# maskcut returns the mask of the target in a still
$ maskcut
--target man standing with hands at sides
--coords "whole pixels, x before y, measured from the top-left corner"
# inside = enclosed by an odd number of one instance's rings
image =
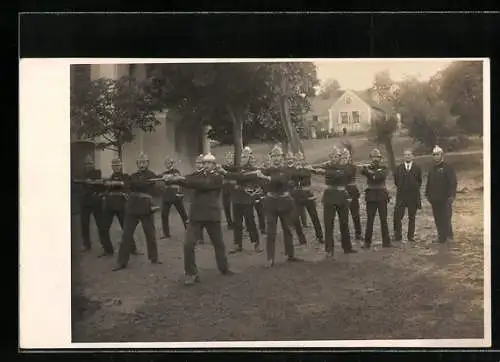
[[[311,185],[312,173],[310,165],[306,163],[304,155],[300,152],[296,155],[296,163],[297,171],[294,182],[295,188],[293,196],[302,211],[307,211],[310,217],[315,230],[317,241],[322,244],[324,243],[323,236],[323,232],[317,211],[315,196],[311,190]]]
[[[225,246],[223,239],[221,223],[221,213],[220,196],[223,184],[223,170],[217,168],[214,155],[208,154],[203,157],[203,169],[195,173],[184,177],[180,176],[165,176],[165,182],[168,184],[179,184],[183,186],[194,190],[193,198],[190,209],[189,222],[185,236],[184,253],[185,285],[190,285],[200,281],[195,260],[195,247],[197,239],[204,227],[207,231],[214,248],[217,267],[221,274],[226,275],[234,274],[229,269]]]
[[[397,189],[395,206],[394,211],[394,229],[395,241],[402,241],[402,220],[405,213],[405,209],[408,209],[408,223],[407,240],[413,243],[415,234],[415,221],[417,209],[421,209],[421,198],[420,191],[422,183],[422,173],[420,167],[413,162],[413,154],[411,150],[404,150],[404,162],[397,167],[394,173],[394,182]]]
[[[128,182],[130,191],[126,206],[126,212],[122,240],[120,245],[117,265],[112,271],[118,271],[127,267],[130,255],[133,248],[133,235],[139,222],[141,223],[146,239],[148,259],[153,264],[162,264],[158,259],[158,254],[155,231],[154,216],[154,211],[157,207],[153,204],[153,199],[152,195],[157,181],[157,177],[153,172],[149,170],[149,159],[147,155],[141,152],[137,160],[138,171],[132,174]]]
[[[341,237],[341,243],[345,254],[356,253],[357,251],[352,248],[350,237],[348,217],[349,217],[349,195],[345,187],[347,182],[346,165],[341,163],[340,152],[336,146],[330,152],[330,160],[326,163],[314,169],[314,172],[325,175],[325,183],[327,187],[324,191],[322,201],[324,205],[325,248],[327,258],[333,258],[334,254],[334,226],[336,213],[339,215],[339,222]]]
[[[183,223],[185,230],[187,226],[188,217],[184,206],[183,197],[184,196],[178,185],[166,185],[163,190],[162,195],[162,205],[161,214],[163,234],[162,239],[169,238],[171,237],[169,223],[169,217],[171,206],[175,207]],[[165,166],[165,171],[160,176],[162,177],[166,175],[180,175],[180,171],[174,167],[174,161],[170,157],[166,157],[164,162]]]
[[[444,152],[439,146],[435,146],[432,153],[434,164],[429,171],[425,191],[426,197],[431,204],[438,235],[438,243],[453,242],[452,214],[452,205],[456,197],[457,185],[457,180],[455,171],[452,166],[444,161]]]
[[[104,195],[103,220],[103,236],[105,239],[105,244],[108,245],[108,250],[105,251],[102,256],[111,256],[114,252],[110,238],[109,231],[115,216],[117,217],[123,233],[125,220],[126,208],[126,204],[128,196],[127,184],[130,178],[129,174],[124,174],[122,170],[122,161],[118,158],[114,158],[111,163],[113,172],[109,180],[106,180],[105,185],[108,188]],[[136,243],[132,236],[132,241],[131,254],[136,255],[142,254],[137,251]]]
[[[383,247],[392,247],[388,229],[387,212],[387,207],[389,200],[389,195],[386,186],[386,181],[389,171],[387,166],[381,164],[382,156],[379,150],[376,148],[370,152],[371,163],[363,167],[360,173],[367,178],[367,188],[365,191],[365,196],[367,215],[367,222],[366,227],[364,249],[370,249],[372,241],[373,227],[375,216],[378,210],[380,221]]]
[[[359,203],[360,193],[356,183],[356,176],[357,170],[356,166],[352,163],[352,156],[350,151],[348,148],[344,148],[341,155],[342,162],[345,166],[347,181],[346,189],[349,195],[350,200],[349,205],[349,209],[354,226],[356,240],[361,241],[362,239],[362,234],[360,218],[360,205]]]
[[[266,230],[267,234],[267,243],[266,248],[267,258],[266,267],[273,267],[275,263],[275,246],[277,230],[277,222],[280,218],[282,228],[285,247],[285,252],[290,262],[301,261],[301,259],[295,257],[294,252],[293,238],[291,233],[292,215],[294,206],[294,202],[289,191],[289,180],[284,167],[283,152],[281,148],[275,146],[271,151],[270,157],[271,159],[271,165],[262,171],[262,175],[258,176],[264,178],[268,181],[265,187],[266,196],[263,201],[266,214],[266,218],[267,226]]]
[[[231,209],[232,204],[231,199],[231,195],[236,182],[237,181],[225,179],[223,184],[222,193],[222,199],[223,207],[228,229],[230,230],[233,229],[233,223]],[[221,167],[227,172],[235,172],[234,161],[234,152],[227,152],[224,159],[224,163]]]

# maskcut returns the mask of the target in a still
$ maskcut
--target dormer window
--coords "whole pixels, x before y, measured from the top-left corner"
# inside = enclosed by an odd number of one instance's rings
[[[350,104],[351,102],[351,97],[348,95],[346,95],[345,98],[345,102],[346,104]]]

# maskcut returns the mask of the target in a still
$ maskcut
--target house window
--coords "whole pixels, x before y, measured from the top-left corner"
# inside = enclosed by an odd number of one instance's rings
[[[313,120],[314,122],[318,122],[318,117],[316,114],[314,117],[313,115]]]
[[[360,121],[360,112],[358,111],[352,111],[352,119],[353,123],[359,123]]]
[[[346,95],[345,99],[345,103],[348,104],[352,103],[351,102],[351,97],[348,95]]]
[[[344,124],[348,124],[348,112],[340,112],[341,123]]]

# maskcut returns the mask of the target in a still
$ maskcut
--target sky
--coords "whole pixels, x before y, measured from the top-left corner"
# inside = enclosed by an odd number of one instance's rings
[[[322,83],[331,78],[335,79],[339,82],[342,89],[363,90],[369,88],[372,84],[375,74],[380,71],[388,70],[393,81],[400,81],[407,75],[417,76],[422,81],[427,80],[434,75],[438,71],[451,63],[451,60],[422,60],[418,61],[412,60],[397,61],[373,60],[347,60],[345,61],[324,61],[316,62],[318,79]]]

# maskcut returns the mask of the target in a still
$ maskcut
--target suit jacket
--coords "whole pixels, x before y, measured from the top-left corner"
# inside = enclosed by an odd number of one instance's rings
[[[153,195],[156,183],[146,180],[154,178],[157,178],[156,174],[149,170],[145,170],[143,171],[137,171],[131,175],[128,181],[128,185],[132,194],[130,195],[126,205],[126,212],[131,215],[147,215],[152,213],[151,208],[153,204]],[[134,193],[141,193],[145,196],[134,195]],[[147,194],[151,197],[146,197]]]
[[[419,208],[421,208],[421,196],[420,191],[422,183],[422,170],[414,161],[409,171],[407,171],[405,163],[404,162],[395,169],[394,176],[394,182],[397,189],[396,198],[396,204],[406,204],[415,205]]]
[[[425,192],[425,194],[431,203],[444,201],[451,197],[455,199],[457,188],[457,180],[455,171],[452,166],[444,162],[435,165],[429,170]]]
[[[190,220],[200,222],[208,221],[209,222],[221,222],[221,210],[220,197],[223,184],[223,176],[216,173],[198,173],[198,172],[186,176],[185,180],[179,182],[181,185],[187,188],[194,190],[191,203],[189,216]]]
[[[163,203],[172,203],[174,202],[183,196],[182,190],[180,189],[179,185],[175,185],[171,184],[169,185],[165,185],[165,186],[162,192],[162,199]],[[175,168],[171,168],[171,169],[164,171],[161,175],[161,176],[168,175],[180,175],[180,171],[179,170]]]

